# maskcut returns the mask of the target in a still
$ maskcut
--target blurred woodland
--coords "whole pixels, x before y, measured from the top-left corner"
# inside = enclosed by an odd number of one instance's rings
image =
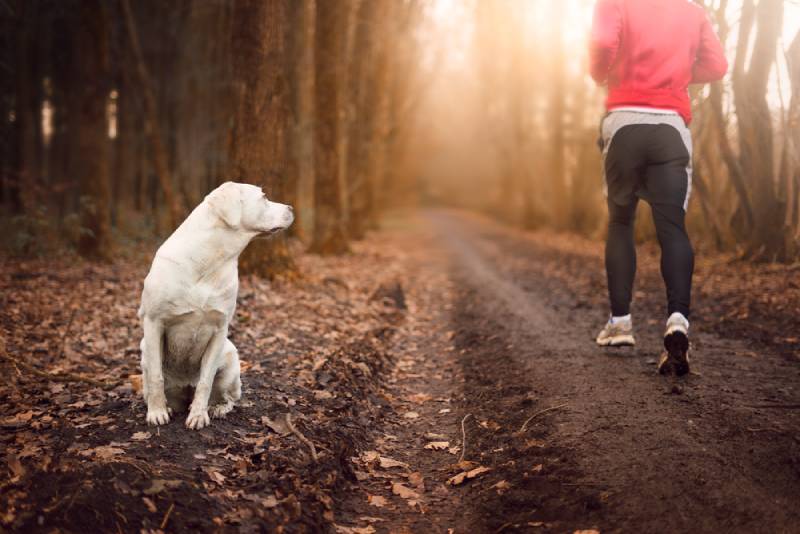
[[[405,108],[415,47],[409,35],[422,4],[390,1],[247,1],[184,0],[167,2],[144,0],[24,0],[3,2],[2,151],[2,203],[5,247],[15,253],[38,254],[55,244],[71,243],[86,257],[108,258],[125,239],[168,235],[209,190],[226,179],[260,184],[271,199],[296,205],[302,215],[294,230],[317,252],[335,253],[347,250],[347,240],[361,238],[390,193],[397,161],[407,134]],[[249,252],[246,264],[263,266],[271,273],[292,267],[284,240],[275,240]]]
[[[386,208],[420,202],[475,208],[526,228],[549,228],[601,238],[605,224],[597,136],[604,89],[594,87],[586,72],[586,37],[593,4],[590,0],[473,0],[466,2],[422,0],[174,0],[1,0],[0,197],[4,252],[16,255],[40,255],[68,246],[91,258],[109,258],[128,243],[167,236],[212,187],[228,179],[261,184],[270,198],[295,205],[300,216],[292,235],[317,253],[340,253],[373,226]],[[798,5],[780,0],[705,0],[704,4],[731,53],[732,74],[722,83],[693,89],[696,162],[690,218],[693,234],[718,248],[758,260],[797,260],[800,250],[800,31],[787,20],[797,17]],[[286,237],[251,247],[244,259],[244,269],[270,275],[293,268]],[[653,236],[646,217],[641,217],[640,238]]]

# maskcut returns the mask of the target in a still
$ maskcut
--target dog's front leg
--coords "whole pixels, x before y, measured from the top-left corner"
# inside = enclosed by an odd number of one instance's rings
[[[144,337],[142,360],[143,379],[146,383],[143,388],[145,393],[145,401],[147,405],[147,414],[146,419],[148,424],[157,425],[169,423],[169,413],[167,407],[164,388],[163,367],[163,342],[164,328],[162,323],[145,316],[143,321]]]
[[[190,408],[190,412],[186,422],[187,427],[193,429],[200,429],[211,424],[208,412],[208,404],[214,378],[219,367],[221,354],[224,342],[227,337],[227,332],[225,328],[221,328],[214,335],[206,348],[201,360],[199,379],[195,389],[194,397]]]

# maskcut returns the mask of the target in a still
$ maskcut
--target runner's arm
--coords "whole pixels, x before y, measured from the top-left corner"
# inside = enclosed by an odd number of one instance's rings
[[[593,79],[600,85],[606,83],[610,69],[616,59],[619,47],[622,22],[622,14],[617,0],[598,0],[595,6],[590,42],[590,73]]]
[[[724,49],[711,24],[707,16],[704,16],[703,24],[701,30],[701,37],[697,55],[692,74],[692,84],[701,84],[714,82],[723,78],[728,70],[728,63],[724,53]]]

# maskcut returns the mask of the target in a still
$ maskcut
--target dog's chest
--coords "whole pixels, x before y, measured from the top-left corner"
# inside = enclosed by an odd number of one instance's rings
[[[199,368],[200,361],[206,348],[214,335],[222,327],[224,316],[218,312],[205,313],[201,312],[194,312],[179,316],[167,324],[165,330],[165,350],[164,367],[175,373],[184,375],[196,373]]]

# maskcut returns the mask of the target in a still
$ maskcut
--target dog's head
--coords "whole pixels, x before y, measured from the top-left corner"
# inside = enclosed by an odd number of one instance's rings
[[[226,182],[210,193],[206,198],[210,211],[218,216],[223,223],[231,228],[263,234],[271,234],[289,227],[294,219],[293,210],[291,206],[270,201],[263,192],[261,188],[253,185],[230,182]]]

